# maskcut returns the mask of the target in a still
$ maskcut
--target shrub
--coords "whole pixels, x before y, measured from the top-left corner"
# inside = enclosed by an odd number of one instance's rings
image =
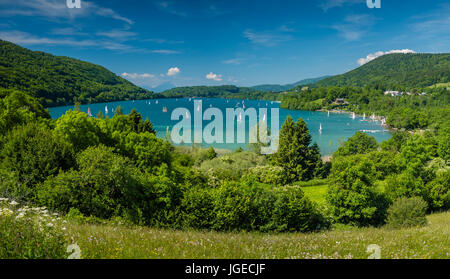
[[[375,138],[366,134],[362,132],[358,131],[355,135],[348,139],[334,154],[334,156],[344,156],[360,154],[365,154],[372,151],[377,149],[378,144]]]
[[[436,174],[436,178],[430,182],[425,186],[427,193],[427,199],[430,209],[435,210],[446,210],[450,209],[450,169],[441,169],[443,170],[438,170]]]
[[[376,170],[374,164],[367,159],[365,155],[355,155],[346,157],[338,157],[333,161],[332,174],[332,182],[329,186],[326,198],[330,206],[330,211],[336,222],[361,226],[374,225],[380,225],[384,222],[386,209],[388,205],[386,198],[382,194],[378,192],[374,183],[376,175]]]
[[[304,194],[300,187],[296,186],[277,187],[277,199],[274,205],[273,213],[270,225],[269,226],[270,230],[281,232],[292,232],[296,231],[303,232],[308,232],[317,230],[326,225],[323,218],[317,211],[313,204]]]
[[[388,198],[392,201],[394,201],[399,198],[404,196],[408,197],[419,196],[425,197],[424,187],[423,180],[419,177],[415,177],[411,172],[406,171],[400,174],[388,177],[385,181],[386,186],[385,187],[385,192]]]
[[[47,210],[40,208],[29,208],[27,207],[17,208],[14,202],[10,202],[6,199],[2,198],[0,201],[0,259],[62,259],[67,257],[66,250],[65,238],[60,225],[54,217],[49,216]]]
[[[216,188],[193,188],[186,191],[182,201],[184,227],[199,229],[211,229],[219,231],[259,231],[266,232],[273,231],[278,232],[301,231],[305,232],[312,231],[324,226],[323,219],[314,206],[304,195],[300,187],[295,186],[281,187],[266,185],[246,179],[240,183],[234,182],[225,182]]]
[[[256,166],[265,165],[265,157],[252,152],[244,151],[243,152],[235,153],[221,156],[214,159],[205,161],[201,164],[200,169],[206,174],[210,174],[219,179],[220,180],[239,180],[244,173],[249,169]]]
[[[62,116],[56,121],[55,132],[56,135],[70,145],[76,152],[80,152],[88,147],[98,145],[105,136],[98,125],[96,119],[90,117],[85,113],[78,111],[73,111],[69,110]]]
[[[52,131],[36,123],[31,123],[24,126],[19,126],[9,133],[2,150],[0,151],[1,167],[6,171],[14,174],[16,180],[16,184],[10,184],[11,188],[3,189],[8,191],[12,197],[22,200],[34,197],[34,189],[37,184],[42,182],[49,176],[58,174],[60,170],[68,170],[74,163],[73,155],[68,145],[64,143],[53,135]]]
[[[183,226],[187,228],[200,229],[212,229],[215,219],[214,210],[214,206],[213,193],[212,189],[200,187],[192,187],[185,192],[183,198],[182,202],[183,214]]]
[[[400,228],[426,225],[427,222],[426,217],[427,204],[422,198],[418,197],[406,198],[408,197],[402,197],[397,200],[389,207],[388,211],[387,226],[394,228]]]
[[[286,184],[287,183],[283,168],[278,166],[271,166],[267,165],[265,166],[260,166],[254,167],[249,169],[247,175],[252,176],[258,180],[256,181],[258,181],[265,184],[269,184],[281,186]]]
[[[129,204],[128,203],[135,194],[137,186],[139,187],[139,172],[130,160],[123,157],[112,152],[112,148],[108,148],[104,146],[88,148],[77,156],[77,163],[79,171],[72,170],[67,172],[61,173],[57,176],[51,177],[40,186],[37,193],[38,201],[51,209],[68,212],[71,207],[79,209],[81,213],[87,216],[91,215],[102,218],[109,218],[116,215],[120,215]]]

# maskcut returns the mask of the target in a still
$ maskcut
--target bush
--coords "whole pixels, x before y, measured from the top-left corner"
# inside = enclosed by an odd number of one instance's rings
[[[360,154],[365,154],[372,151],[377,150],[378,144],[375,138],[366,134],[362,132],[358,131],[355,135],[348,139],[334,154],[334,156],[344,156]]]
[[[265,166],[260,166],[254,167],[249,169],[247,174],[248,176],[252,176],[260,182],[266,184],[276,185],[281,186],[286,184],[287,182],[286,178],[284,174],[284,170],[282,167],[276,166],[271,166],[267,165]]]
[[[397,200],[389,207],[388,211],[387,226],[394,228],[401,228],[417,226],[422,226],[427,224],[426,215],[427,208],[427,204],[422,198],[418,197],[406,198],[408,197],[402,197]]]
[[[99,144],[106,136],[102,132],[100,128],[97,124],[97,120],[88,116],[87,114],[79,111],[73,111],[69,110],[62,116],[56,121],[55,133],[58,137],[62,139],[67,143],[73,148],[75,152],[79,152],[91,146],[95,146]]]
[[[425,197],[424,186],[422,179],[420,177],[416,177],[412,174],[407,171],[400,174],[388,177],[385,181],[386,186],[385,187],[385,192],[387,196],[391,201],[395,201],[397,199],[401,197],[409,197],[418,196]]]
[[[282,232],[308,232],[317,230],[327,226],[324,218],[319,214],[314,205],[304,194],[300,187],[296,186],[277,187],[277,199],[275,203],[271,222],[269,226],[271,231]]]
[[[102,218],[109,218],[113,216],[120,215],[129,205],[129,201],[135,198],[135,194],[139,185],[139,177],[140,173],[136,168],[131,161],[123,157],[112,152],[112,148],[108,148],[104,146],[90,147],[77,156],[77,164],[80,171],[72,170],[67,172],[61,173],[57,176],[48,178],[43,184],[39,186],[37,194],[38,201],[43,205],[55,210],[59,210],[66,213],[72,208],[77,208],[82,213],[87,216],[91,215]]]
[[[276,187],[266,185],[245,178],[241,183],[233,182],[225,182],[216,188],[193,188],[186,191],[182,201],[183,215],[183,223],[185,228],[204,229],[210,229],[220,231],[236,231],[287,232],[299,231],[306,232],[313,231],[326,226],[324,220],[309,199],[305,197],[301,188],[296,186]]]
[[[12,183],[8,189],[3,189],[9,192],[10,196],[21,200],[33,198],[34,194],[34,189],[36,185],[46,180],[47,176],[57,175],[60,171],[69,169],[74,163],[73,155],[68,145],[64,143],[53,135],[52,131],[36,123],[31,123],[24,126],[19,126],[9,133],[2,150],[0,152],[1,168],[14,175],[16,179],[16,183]]]
[[[209,174],[221,180],[233,180],[238,181],[241,177],[248,169],[265,164],[265,157],[252,152],[245,151],[226,155],[210,160],[205,161],[201,164],[200,168],[205,174]]]
[[[365,155],[354,155],[346,157],[338,157],[333,161],[332,174],[332,182],[329,186],[326,198],[330,206],[330,211],[336,222],[360,226],[375,225],[380,225],[384,223],[386,210],[388,203],[384,195],[378,192],[374,183],[376,176],[375,164],[367,159]]]
[[[65,239],[61,226],[55,218],[50,216],[46,210],[41,208],[30,208],[26,207],[18,208],[14,203],[2,198],[0,201],[0,259],[60,259],[67,258]]]
[[[450,209],[450,169],[444,169],[442,170],[438,170],[436,174],[436,178],[430,182],[425,186],[427,193],[427,201],[431,210],[446,210]]]

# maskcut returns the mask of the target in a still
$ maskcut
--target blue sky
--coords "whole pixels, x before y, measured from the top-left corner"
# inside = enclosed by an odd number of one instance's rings
[[[153,1],[135,0],[81,1],[81,9],[68,9],[65,0],[0,0],[0,38],[28,48],[76,58],[99,64],[139,85],[150,89],[161,84],[170,83],[177,86],[234,84],[244,86],[270,83],[281,84],[291,83],[307,78],[344,73],[380,55],[393,51],[438,53],[449,52],[450,40],[450,3],[446,0],[381,0],[381,9],[369,9],[365,0],[314,0],[278,1],[228,0],[220,1],[192,0],[188,1],[166,0]]]

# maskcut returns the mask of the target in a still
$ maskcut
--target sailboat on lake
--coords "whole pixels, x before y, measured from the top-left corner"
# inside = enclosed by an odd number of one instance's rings
[[[92,117],[92,114],[90,108],[88,108],[88,116],[91,117]]]
[[[105,114],[108,114],[108,108],[106,104],[105,109]]]
[[[319,133],[322,134],[322,124],[320,123]]]

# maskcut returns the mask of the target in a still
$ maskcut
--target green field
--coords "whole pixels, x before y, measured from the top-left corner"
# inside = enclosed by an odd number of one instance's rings
[[[144,259],[148,258],[157,259],[261,259],[350,259],[354,258],[365,259],[369,257],[367,247],[372,244],[378,245],[381,250],[381,258],[396,259],[411,258],[409,259],[439,258],[450,259],[450,212],[428,215],[429,224],[425,227],[394,230],[383,228],[359,228],[347,227],[319,233],[266,234],[241,232],[237,233],[227,233],[166,230],[141,227],[130,227],[110,225],[71,225],[67,227],[70,237],[80,246],[82,258],[121,259]]]
[[[308,198],[312,201],[317,203],[321,205],[325,203],[325,195],[327,191],[329,181],[325,179],[326,180],[314,180],[307,182],[298,182],[295,184],[301,186],[303,191]]]

